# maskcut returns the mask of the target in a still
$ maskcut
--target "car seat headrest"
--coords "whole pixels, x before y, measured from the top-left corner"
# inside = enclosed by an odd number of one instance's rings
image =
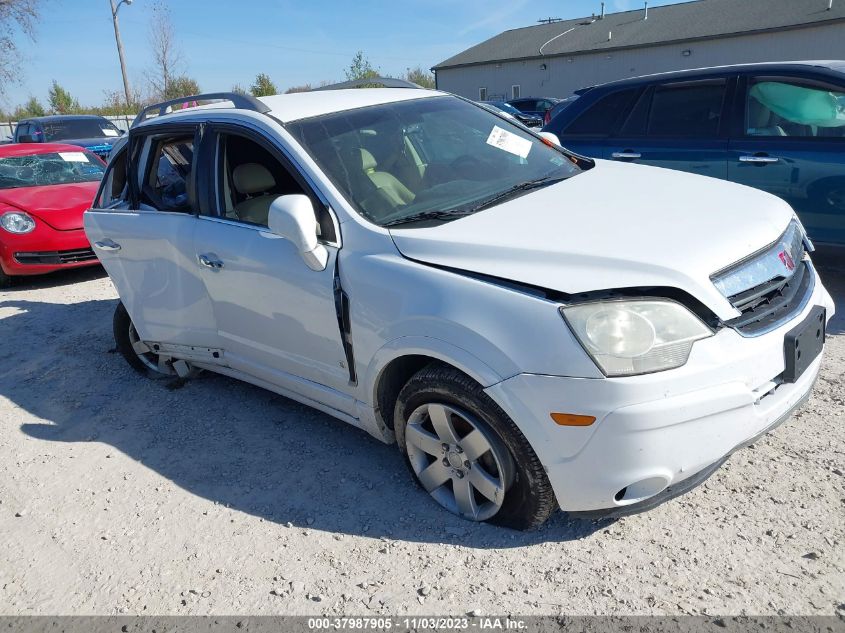
[[[236,189],[239,193],[249,195],[270,190],[276,185],[275,180],[269,170],[262,165],[255,163],[246,163],[236,167],[233,172],[233,183]]]

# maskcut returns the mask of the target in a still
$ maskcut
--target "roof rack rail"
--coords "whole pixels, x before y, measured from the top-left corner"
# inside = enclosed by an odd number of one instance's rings
[[[396,78],[374,77],[354,80],[320,87],[313,89],[314,91],[347,89],[379,86],[387,88],[398,88],[423,89],[423,87],[415,83],[405,80]]]
[[[253,96],[230,92],[220,92],[181,97],[144,107],[134,120],[130,127],[134,127],[147,119],[163,115],[177,111],[176,106],[182,105],[184,109],[195,107],[203,102],[216,101],[230,101],[234,108],[244,109],[262,113],[270,112],[271,108]]]

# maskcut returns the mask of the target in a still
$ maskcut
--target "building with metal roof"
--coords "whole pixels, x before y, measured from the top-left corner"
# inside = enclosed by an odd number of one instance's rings
[[[594,15],[578,19],[558,21],[505,31],[438,64],[433,68],[439,89],[475,99],[511,98],[533,96],[565,97],[581,87],[638,75],[710,66],[781,60],[821,59],[845,59],[845,0],[695,0],[661,7],[642,6],[635,10],[605,14],[600,5]]]

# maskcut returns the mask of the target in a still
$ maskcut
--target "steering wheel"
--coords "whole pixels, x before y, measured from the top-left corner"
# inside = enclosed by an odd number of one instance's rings
[[[450,168],[458,175],[460,179],[473,180],[477,180],[479,175],[484,175],[489,172],[490,166],[487,162],[468,154],[464,154],[455,158],[450,164]]]

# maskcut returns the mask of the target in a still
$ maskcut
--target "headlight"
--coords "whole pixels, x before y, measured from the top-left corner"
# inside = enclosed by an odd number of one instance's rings
[[[25,213],[11,211],[13,212],[7,212],[0,216],[0,227],[11,233],[20,234],[28,233],[35,229],[35,221],[32,217]]]
[[[691,312],[681,305],[671,300],[623,300],[601,301],[568,306],[560,309],[562,315],[582,345],[606,376],[627,376],[667,370],[685,365],[694,342],[713,335],[713,331]]]

